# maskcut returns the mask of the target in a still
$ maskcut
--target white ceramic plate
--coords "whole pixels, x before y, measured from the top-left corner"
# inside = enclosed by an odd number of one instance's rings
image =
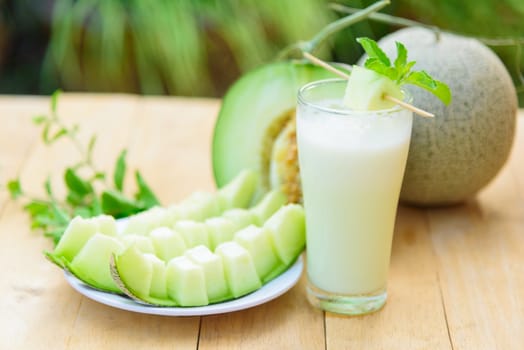
[[[100,291],[92,288],[79,280],[68,272],[65,272],[65,276],[68,283],[76,290],[80,293],[89,298],[100,303],[124,310],[140,313],[168,316],[195,316],[210,315],[231,312],[245,309],[262,304],[274,299],[283,294],[295,285],[298,281],[301,275],[303,267],[303,261],[301,256],[295,263],[285,272],[256,291],[243,297],[229,301],[200,307],[157,307],[138,303],[125,296]]]

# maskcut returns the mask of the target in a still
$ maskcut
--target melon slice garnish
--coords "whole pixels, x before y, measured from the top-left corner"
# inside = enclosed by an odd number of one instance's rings
[[[361,111],[389,109],[397,105],[393,102],[384,98],[387,95],[395,98],[401,100],[403,99],[403,94],[399,86],[393,81],[387,77],[376,72],[359,66],[354,66],[348,81],[343,102],[345,106],[353,110]]]

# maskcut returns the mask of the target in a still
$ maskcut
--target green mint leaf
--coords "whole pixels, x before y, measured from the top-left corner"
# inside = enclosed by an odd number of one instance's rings
[[[28,212],[33,218],[39,215],[46,213],[50,211],[50,207],[49,203],[41,201],[36,201],[36,200],[30,202],[24,206],[24,210]]]
[[[446,105],[450,103],[452,98],[450,89],[447,85],[439,81],[432,78],[429,74],[424,71],[417,71],[409,74],[405,79],[405,83],[414,85],[424,89],[434,94],[438,98]]]
[[[131,200],[127,198],[121,193],[114,190],[107,190],[102,193],[101,198],[101,205],[102,211],[106,214],[112,215],[117,218],[125,217],[139,212],[145,209],[145,208],[135,201]]]
[[[59,89],[58,88],[51,96],[51,109],[53,113],[56,113],[57,111],[57,107],[58,99],[62,91]]]
[[[371,39],[363,37],[361,37],[356,39],[358,43],[360,43],[364,50],[370,58],[376,58],[387,66],[391,66],[391,63],[389,59],[382,49],[381,49],[375,41]]]
[[[46,193],[49,197],[49,198],[53,199],[54,197],[51,182],[49,175],[44,183],[44,187],[46,191]]]
[[[144,207],[147,209],[155,206],[160,204],[157,198],[153,192],[147,184],[142,176],[138,170],[135,173],[136,182],[138,187],[138,191],[135,196],[138,201],[144,204]]]
[[[106,176],[106,174],[102,172],[97,172],[97,174],[96,172],[92,178],[92,180],[103,180],[101,181],[105,180]]]
[[[394,81],[397,80],[398,76],[398,71],[393,67],[386,66],[383,62],[376,58],[368,58],[365,63],[365,67],[376,72],[389,78]]]
[[[56,203],[51,203],[51,208],[53,212],[56,222],[62,225],[68,225],[71,220],[71,218],[67,212]]]
[[[61,238],[67,227],[68,226],[62,226],[60,227],[44,231],[44,236],[48,237],[52,239],[55,246],[56,246]],[[59,259],[55,260],[57,261],[52,261],[58,264]],[[63,262],[62,265],[58,265],[63,267]]]
[[[23,195],[23,191],[21,185],[20,179],[13,179],[15,180],[10,180],[7,184],[7,188],[10,194],[10,196],[12,199],[16,199],[22,195]]]
[[[50,139],[49,134],[51,128],[51,124],[50,123],[46,123],[43,128],[42,131],[42,136],[41,136],[44,143],[44,144],[48,145],[50,143]]]
[[[116,161],[113,179],[115,187],[117,190],[122,191],[123,189],[124,180],[126,171],[126,160],[127,150],[123,150],[120,154]]]
[[[75,208],[73,212],[73,217],[78,216],[80,216],[84,218],[88,218],[92,216],[92,213],[89,207],[81,206],[79,206]]]
[[[89,141],[87,148],[87,155],[86,157],[89,162],[91,162],[94,148],[95,145],[97,140],[97,136],[96,135],[92,135]]]
[[[40,125],[44,123],[45,122],[47,122],[48,118],[47,116],[43,115],[37,115],[32,118],[32,122],[36,125]]]
[[[93,216],[97,216],[103,214],[103,212],[100,200],[99,201],[98,197],[94,196],[92,202],[90,206],[90,210]]]
[[[401,71],[406,64],[407,60],[407,50],[403,44],[399,42],[396,42],[397,53],[397,57],[394,62],[394,65],[397,70]]]
[[[82,197],[88,194],[93,193],[93,188],[91,184],[85,180],[80,177],[73,168],[67,168],[64,175],[64,180],[67,187],[70,191],[75,193]]]
[[[55,134],[50,137],[49,136],[48,143],[50,144],[56,141],[62,137],[68,134],[68,130],[64,128],[62,128],[55,133]]]

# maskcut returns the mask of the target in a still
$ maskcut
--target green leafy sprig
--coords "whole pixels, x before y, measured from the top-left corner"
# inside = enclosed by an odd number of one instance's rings
[[[56,244],[62,235],[70,220],[75,216],[90,217],[102,214],[108,214],[118,218],[128,216],[158,205],[159,201],[138,170],[134,173],[137,186],[137,191],[133,198],[128,198],[124,193],[124,182],[127,169],[126,159],[127,151],[123,150],[117,158],[114,168],[112,182],[108,183],[107,173],[96,168],[93,161],[93,152],[97,139],[96,135],[92,135],[86,146],[78,139],[79,125],[67,126],[57,114],[57,104],[60,91],[56,91],[51,97],[51,115],[40,115],[33,118],[33,123],[42,129],[42,139],[45,145],[51,146],[60,139],[66,138],[74,145],[81,157],[77,163],[65,169],[63,178],[67,191],[65,198],[61,200],[54,195],[49,176],[44,184],[45,198],[33,196],[25,192],[21,183],[20,177],[10,180],[6,186],[12,199],[20,199],[24,201],[24,209],[31,216],[31,228],[40,230]]]
[[[424,89],[432,93],[442,101],[445,105],[449,105],[452,99],[449,87],[444,83],[431,77],[426,71],[411,71],[412,67],[415,65],[416,61],[408,61],[407,56],[407,50],[402,43],[396,41],[397,56],[393,64],[385,53],[374,40],[367,38],[356,38],[361,45],[368,56],[364,64],[365,67],[387,77],[396,82],[397,85],[411,84]]]

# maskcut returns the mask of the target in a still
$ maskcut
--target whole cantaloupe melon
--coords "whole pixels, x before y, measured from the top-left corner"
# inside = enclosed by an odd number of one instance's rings
[[[439,41],[434,33],[425,29],[412,27],[400,30],[384,37],[378,43],[390,57],[395,57],[395,41],[401,42],[408,48],[408,60],[416,60],[415,70],[425,70],[434,77],[448,84],[452,92],[453,101],[447,108],[435,97],[422,89],[407,85],[406,89],[413,96],[413,105],[434,113],[436,117],[431,119],[419,117],[414,118],[412,138],[401,194],[401,201],[424,206],[432,206],[458,203],[473,196],[494,178],[506,161],[510,152],[515,130],[517,107],[516,90],[504,65],[492,51],[477,40],[449,34],[442,33]]]

